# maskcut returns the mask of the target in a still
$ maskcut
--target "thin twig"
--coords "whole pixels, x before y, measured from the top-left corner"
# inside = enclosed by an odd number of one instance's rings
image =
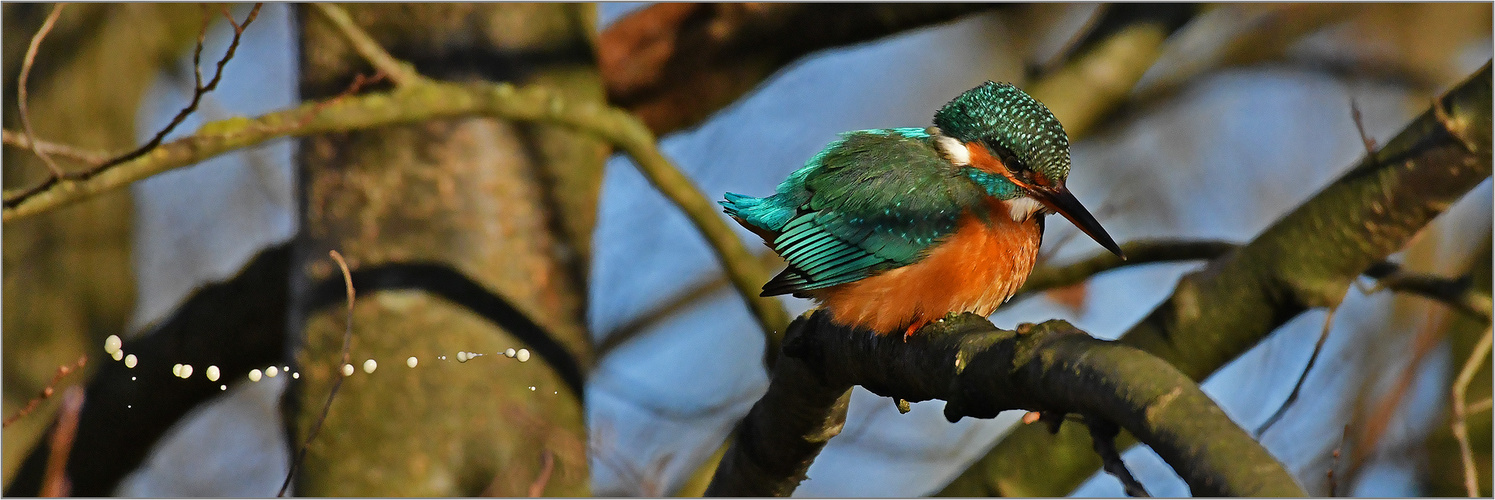
[[[1089,429],[1095,452],[1101,457],[1105,471],[1118,479],[1121,483],[1126,494],[1132,497],[1147,497],[1151,496],[1139,481],[1135,479],[1121,458],[1115,444],[1115,438],[1119,431],[1119,427],[1114,423],[1108,421],[1098,416],[1086,415],[1085,424]]]
[[[45,141],[40,139],[32,140],[27,137],[25,133],[7,129],[0,132],[4,144],[10,146],[22,149],[33,150],[37,148],[47,154],[66,158],[87,164],[95,165],[107,160],[107,155],[103,153],[85,150],[72,146]]]
[[[1389,262],[1381,262],[1366,270],[1365,275],[1377,280],[1375,285],[1361,291],[1368,295],[1384,290],[1417,295],[1443,303],[1451,308],[1488,322],[1491,318],[1491,296],[1472,287],[1472,277],[1468,275],[1452,278],[1432,274],[1407,271],[1397,264]]]
[[[243,32],[257,17],[263,3],[256,3],[242,24],[230,21],[234,28],[234,34],[224,56],[218,61],[214,77],[204,86],[201,81],[200,60],[207,24],[205,20],[202,32],[194,52],[194,69],[196,76],[196,83],[192,98],[187,106],[180,110],[176,116],[147,143],[125,154],[103,162],[88,170],[63,174],[59,169],[54,176],[39,184],[5,200],[5,205],[9,207],[47,190],[66,180],[80,181],[94,178],[117,166],[129,163],[144,156],[159,147],[167,136],[197,109],[204,95],[216,89],[222,77],[225,66],[233,57],[240,43]]]
[[[1344,444],[1348,441],[1350,425],[1346,424],[1343,429],[1342,436],[1339,445],[1331,452],[1331,465],[1327,473],[1328,497],[1337,497],[1338,484],[1338,480],[1335,473],[1342,455],[1342,451]]]
[[[1433,97],[1431,105],[1431,109],[1436,120],[1444,129],[1447,133],[1455,139],[1465,150],[1472,153],[1478,151],[1476,144],[1464,135],[1464,131],[1465,127],[1461,124],[1456,122],[1449,116],[1441,98],[1439,97]]]
[[[1393,387],[1377,402],[1359,430],[1347,469],[1344,474],[1344,478],[1351,479],[1357,477],[1366,463],[1370,453],[1377,449],[1378,445],[1402,400],[1409,391],[1413,380],[1422,367],[1423,363],[1446,336],[1445,324],[1448,319],[1448,309],[1436,307],[1427,307],[1424,321],[1412,341],[1412,353],[1410,361],[1403,367]]]
[[[528,488],[528,497],[535,498],[541,497],[553,471],[554,463],[554,457],[552,452],[547,448],[542,450],[542,467],[535,480]]]
[[[71,496],[71,483],[66,470],[71,449],[75,440],[80,414],[85,398],[84,390],[76,385],[69,388],[64,394],[58,419],[49,443],[49,454],[39,496],[44,497],[58,497]]]
[[[388,75],[382,69],[377,71],[371,76],[366,77],[362,74],[355,75],[354,80],[344,91],[333,97],[319,103],[307,112],[303,118],[294,124],[294,128],[303,128],[329,107],[341,101],[348,96],[355,95],[366,86],[385,80]]]
[[[329,254],[339,267],[344,278],[346,290],[347,304],[346,320],[341,352],[340,362],[333,367],[332,375],[334,379],[333,385],[324,404],[321,414],[309,432],[298,452],[276,497],[284,497],[288,490],[298,468],[303,461],[310,443],[315,439],[327,417],[334,399],[345,377],[337,371],[349,363],[355,298],[355,290],[352,283],[350,271],[343,257],[335,250],[330,250]]]
[[[1291,405],[1296,402],[1308,376],[1320,355],[1332,328],[1334,315],[1337,310],[1337,306],[1329,308],[1319,337],[1307,363],[1289,395],[1276,412],[1257,428],[1255,435],[1259,438],[1282,417]]]
[[[1495,405],[1495,401],[1490,398],[1485,399],[1474,403],[1467,404],[1466,409],[1466,416],[1477,413],[1489,410]]]
[[[86,364],[88,356],[84,355],[77,360],[74,365],[60,365],[50,382],[40,391],[39,395],[31,399],[23,408],[13,415],[5,419],[0,428],[8,427],[19,420],[34,412],[41,402],[51,397],[55,393],[55,388],[61,379],[73,372],[81,370]]]
[[[416,71],[413,65],[395,58],[391,55],[365,31],[356,25],[346,10],[334,4],[324,3],[314,3],[313,5],[343,36],[357,53],[372,65],[375,69],[388,75],[390,80],[398,86],[406,86],[428,80]]]
[[[1476,373],[1484,363],[1485,358],[1490,355],[1492,344],[1492,330],[1488,327],[1481,338],[1472,350],[1471,356],[1466,360],[1452,387],[1453,418],[1451,424],[1453,435],[1458,443],[1463,467],[1466,492],[1469,497],[1480,497],[1478,474],[1469,440],[1466,418],[1468,411],[1465,401],[1468,386]]]
[[[39,30],[32,38],[21,67],[17,85],[19,115],[25,135],[31,145],[31,149],[43,162],[51,172],[53,180],[65,176],[64,171],[42,150],[36,141],[32,123],[29,116],[27,83],[32,66],[42,40],[51,32],[66,3],[56,3]]]
[[[92,176],[105,169],[128,161],[146,154],[161,144],[165,137],[169,134],[197,109],[204,95],[216,89],[222,78],[226,64],[233,58],[240,43],[244,31],[257,17],[264,3],[256,3],[251,10],[242,24],[236,23],[228,12],[224,12],[233,28],[234,33],[224,56],[217,62],[214,76],[205,86],[202,82],[200,61],[205,39],[207,24],[205,20],[197,45],[194,51],[193,65],[195,74],[195,82],[193,95],[188,105],[180,110],[174,118],[149,141],[137,149],[105,163],[83,175]]]
[[[686,286],[654,308],[638,315],[607,332],[595,348],[599,359],[618,347],[636,338],[664,320],[711,296],[715,293],[730,286],[732,282],[722,273],[714,273],[699,282]],[[763,251],[754,255],[764,269],[782,268],[784,264],[783,259],[771,251]]]
[[[1350,102],[1351,116],[1360,138],[1365,148],[1368,157],[1374,160],[1376,157],[1376,152],[1378,148],[1375,140],[1369,137],[1364,127],[1362,114],[1355,98],[1351,95]]]

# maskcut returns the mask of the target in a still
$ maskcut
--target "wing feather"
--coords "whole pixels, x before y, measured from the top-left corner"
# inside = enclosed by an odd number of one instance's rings
[[[789,263],[788,268],[765,285],[763,295],[795,294],[860,280],[877,273],[918,262],[931,247],[952,232],[960,215],[980,203],[981,189],[940,156],[921,129],[886,129],[854,132],[826,148],[786,182],[772,200],[796,202],[782,208],[795,210],[792,216],[779,216],[784,222],[770,245]]]

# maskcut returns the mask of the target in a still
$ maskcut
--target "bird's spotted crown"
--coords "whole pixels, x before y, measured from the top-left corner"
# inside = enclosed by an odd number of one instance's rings
[[[943,134],[965,143],[985,141],[991,145],[1005,148],[1029,168],[1042,172],[1051,179],[1060,180],[1067,178],[1070,166],[1069,145],[1063,127],[1046,106],[1011,84],[988,82],[961,94],[937,111],[934,121]]]

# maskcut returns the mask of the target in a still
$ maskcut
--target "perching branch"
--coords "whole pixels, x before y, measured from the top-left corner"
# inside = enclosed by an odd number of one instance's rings
[[[1255,345],[1282,324],[1311,308],[1332,305],[1361,273],[1403,246],[1412,235],[1486,178],[1491,173],[1491,72],[1488,64],[1437,101],[1440,112],[1426,111],[1378,151],[1268,228],[1252,242],[1182,279],[1171,297],[1120,340],[1162,357],[1194,380],[1202,379]],[[1072,433],[1051,437],[1032,429],[1017,429],[942,492],[964,496],[995,494],[1018,496],[1053,496],[1067,494],[1101,464],[1084,453],[1084,436]]]
[[[906,341],[898,336],[880,336],[835,326],[821,313],[795,320],[785,338],[784,351],[767,393],[739,426],[732,449],[728,451],[707,494],[737,496],[784,495],[791,493],[826,438],[840,431],[841,419],[824,417],[838,414],[839,396],[855,384],[886,397],[910,401],[945,400],[945,416],[953,422],[963,417],[990,418],[1005,410],[1024,409],[1055,415],[1079,413],[1105,437],[1107,425],[1120,425],[1150,445],[1189,484],[1195,495],[1262,496],[1304,496],[1291,474],[1205,395],[1195,382],[1163,360],[1121,343],[1095,339],[1062,321],[1020,325],[1016,332],[997,329],[976,315],[953,316],[924,328]]]

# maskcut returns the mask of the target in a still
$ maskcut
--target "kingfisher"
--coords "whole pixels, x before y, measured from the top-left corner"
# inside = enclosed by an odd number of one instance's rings
[[[987,82],[958,96],[935,112],[933,127],[871,129],[843,133],[782,182],[771,196],[759,198],[728,192],[720,202],[726,213],[761,239],[787,262],[788,267],[763,286],[761,296],[791,295],[811,299],[831,314],[832,323],[885,335],[902,332],[905,340],[920,328],[951,313],[969,312],[988,317],[1024,283],[1036,262],[1046,214],[1059,213],[1109,251],[1125,259],[1118,245],[1065,186],[1071,164],[1067,134],[1047,107],[1012,84]]]

